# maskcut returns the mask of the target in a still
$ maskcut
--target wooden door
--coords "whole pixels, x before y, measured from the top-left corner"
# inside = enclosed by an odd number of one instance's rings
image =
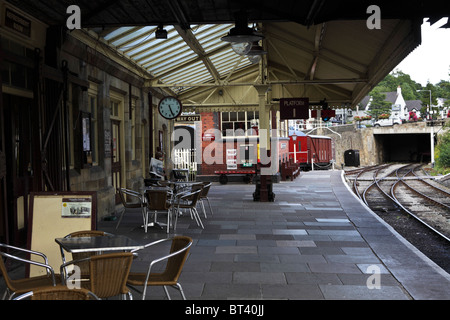
[[[33,144],[32,131],[32,126],[35,125],[32,118],[32,112],[33,100],[12,95],[4,94],[4,101],[5,127],[4,131],[5,137],[5,142],[6,164],[7,170],[6,174],[7,188],[7,210],[9,214],[8,220],[13,244],[20,245],[26,243],[27,230],[28,224],[28,197],[33,188],[33,174],[32,167],[34,159],[32,149]]]

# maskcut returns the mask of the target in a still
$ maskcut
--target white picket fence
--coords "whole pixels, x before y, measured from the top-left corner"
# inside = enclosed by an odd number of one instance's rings
[[[195,181],[197,172],[196,149],[174,149],[172,159],[173,159],[174,169],[180,169],[189,170],[189,181]]]

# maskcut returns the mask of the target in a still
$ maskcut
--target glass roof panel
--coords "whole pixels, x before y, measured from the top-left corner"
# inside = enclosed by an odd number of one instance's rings
[[[108,41],[113,38],[126,32],[134,28],[135,27],[121,27],[104,36],[103,38]]]
[[[200,83],[214,80],[213,76],[206,66],[205,58],[209,59],[221,77],[226,77],[232,69],[245,67],[252,64],[247,59],[243,59],[234,52],[229,44],[220,40],[235,25],[231,24],[214,25],[210,24],[191,26],[191,31],[201,46],[206,57],[197,55],[178,33],[174,26],[163,26],[168,33],[168,39],[155,39],[156,26],[136,27],[121,27],[113,30],[103,38],[109,42],[109,44],[146,69],[154,76],[159,78],[164,83]],[[173,89],[179,91],[187,89],[178,87]]]

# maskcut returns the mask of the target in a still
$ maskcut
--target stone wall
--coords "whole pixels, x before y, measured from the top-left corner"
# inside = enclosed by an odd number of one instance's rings
[[[70,72],[89,83],[89,87],[84,90],[78,89],[73,91],[69,101],[72,105],[72,121],[76,123],[79,112],[90,112],[89,105],[89,91],[95,86],[94,95],[97,99],[97,113],[95,117],[97,121],[97,138],[95,142],[98,148],[97,162],[89,166],[75,162],[71,171],[70,182],[71,191],[97,191],[97,219],[113,214],[116,209],[116,191],[113,185],[112,176],[112,155],[108,146],[111,141],[111,100],[120,97],[121,105],[119,114],[121,130],[122,165],[121,186],[135,190],[140,190],[144,185],[144,179],[148,173],[149,155],[149,120],[158,117],[153,108],[149,109],[148,89],[143,89],[144,79],[132,70],[126,68],[109,56],[97,55],[93,56],[87,45],[75,37],[68,37],[60,51],[60,60],[67,60]],[[154,130],[158,132],[167,121],[158,118],[154,125]],[[71,146],[71,152],[79,153],[79,143],[75,143],[75,146]],[[152,117],[149,113],[150,109],[153,113]],[[73,135],[77,136],[75,130]]]
[[[359,150],[360,158],[360,165],[365,166],[374,165],[380,163],[383,158],[382,149],[374,137],[372,128],[364,128],[358,129],[353,125],[349,125],[347,126],[342,126],[329,128],[318,128],[313,134],[329,136],[333,138],[335,146],[335,151],[336,167],[339,168],[345,163],[344,154],[346,150]]]

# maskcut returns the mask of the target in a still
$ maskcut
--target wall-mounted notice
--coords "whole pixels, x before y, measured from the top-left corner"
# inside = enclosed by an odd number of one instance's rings
[[[237,169],[237,149],[227,149],[226,157],[227,165],[227,169],[229,170],[233,170]]]
[[[91,218],[92,203],[91,198],[72,198],[68,197],[66,198],[62,198],[62,215],[61,213],[62,218]]]
[[[78,191],[74,192],[32,192],[30,195],[30,206],[28,236],[28,248],[37,251],[45,253],[50,264],[56,273],[60,273],[60,266],[62,262],[59,245],[55,242],[55,238],[61,238],[75,231],[90,230],[96,230],[96,225],[97,197],[96,192],[89,192]],[[47,271],[43,268],[35,266],[31,266],[28,271],[30,276],[45,275]],[[68,253],[66,256],[68,262],[72,256]]]

